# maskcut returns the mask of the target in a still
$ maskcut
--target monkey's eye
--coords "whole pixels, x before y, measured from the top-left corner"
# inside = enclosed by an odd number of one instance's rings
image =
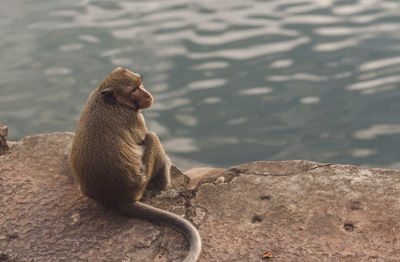
[[[138,90],[139,86],[135,87],[132,91],[132,93]]]

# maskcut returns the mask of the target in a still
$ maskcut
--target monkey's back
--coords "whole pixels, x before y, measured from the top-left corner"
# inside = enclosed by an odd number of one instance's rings
[[[140,129],[134,128],[137,121],[137,116],[129,110],[119,107],[104,104],[99,97],[99,93],[95,90],[91,94],[83,110],[73,142],[69,162],[74,175],[75,180],[79,183],[81,191],[87,196],[105,204],[120,202],[131,202],[136,199],[134,193],[140,184],[141,152],[140,140],[143,140],[146,133],[144,122],[144,130]]]

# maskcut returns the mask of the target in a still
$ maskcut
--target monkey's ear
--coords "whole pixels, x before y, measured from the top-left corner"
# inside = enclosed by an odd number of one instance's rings
[[[117,100],[114,94],[114,92],[112,88],[108,88],[102,91],[101,92],[102,97],[104,102],[108,104],[113,104],[117,103]]]

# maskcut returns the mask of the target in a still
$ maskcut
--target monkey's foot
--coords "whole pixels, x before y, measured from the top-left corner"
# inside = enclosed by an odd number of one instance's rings
[[[158,195],[157,196],[157,197],[162,198],[174,199],[178,197],[179,197],[179,192],[176,190],[171,188],[171,189],[166,190],[162,191],[160,191]]]

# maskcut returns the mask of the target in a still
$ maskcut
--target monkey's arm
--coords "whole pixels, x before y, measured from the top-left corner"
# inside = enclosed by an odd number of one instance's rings
[[[143,153],[142,160],[144,171],[145,176],[149,178],[152,176],[154,166],[160,143],[158,136],[153,132],[148,132],[145,137],[144,141],[143,142]]]

